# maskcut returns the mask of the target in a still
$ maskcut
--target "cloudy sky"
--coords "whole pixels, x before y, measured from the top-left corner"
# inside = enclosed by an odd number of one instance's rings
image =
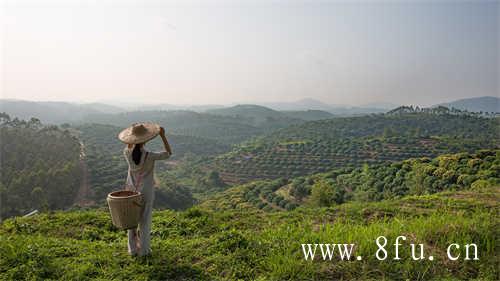
[[[147,103],[200,104],[218,104],[287,101],[309,98],[319,99],[327,103],[357,105],[378,102],[427,105],[460,98],[499,94],[499,45],[500,5],[498,1],[306,1],[227,1],[83,1],[49,1],[2,0],[1,97],[33,100],[106,101],[116,100]]]

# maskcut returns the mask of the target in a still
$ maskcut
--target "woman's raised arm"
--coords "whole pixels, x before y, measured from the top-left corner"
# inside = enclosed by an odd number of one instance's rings
[[[160,132],[159,134],[162,139],[164,145],[165,151],[166,151],[171,155],[172,153],[171,148],[165,135],[165,131],[163,127],[160,127]]]

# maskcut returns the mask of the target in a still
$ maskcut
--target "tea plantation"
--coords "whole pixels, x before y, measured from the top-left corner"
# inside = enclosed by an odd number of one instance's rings
[[[241,144],[228,153],[217,157],[213,163],[213,168],[218,170],[224,181],[231,183],[243,183],[258,179],[273,179],[281,177],[289,178],[326,171],[336,168],[353,168],[368,164],[380,164],[417,157],[434,157],[445,153],[472,152],[478,149],[496,148],[500,147],[497,134],[500,120],[496,118],[486,118],[475,116],[457,114],[440,114],[419,112],[395,115],[383,114],[359,117],[339,118],[309,122],[278,130],[268,135]]]

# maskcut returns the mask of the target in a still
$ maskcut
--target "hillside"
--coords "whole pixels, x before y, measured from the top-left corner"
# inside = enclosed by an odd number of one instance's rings
[[[254,122],[259,123],[263,122],[268,118],[286,118],[286,116],[280,112],[263,106],[248,104],[241,104],[235,106],[223,108],[207,110],[206,113],[209,113],[217,115],[228,116],[239,116],[251,119],[254,119]]]
[[[103,106],[96,104],[82,105],[65,102],[36,102],[20,100],[12,100],[0,99],[0,112],[5,112],[13,118],[17,117],[18,119],[28,120],[34,117],[40,120],[44,123],[51,124],[57,124],[80,121],[84,116],[103,113]]]
[[[16,215],[23,215],[35,209],[61,209],[71,206],[80,186],[81,175],[80,142],[68,130],[41,124],[37,118],[27,121],[15,119],[11,120],[9,115],[1,113],[0,119],[0,219]]]
[[[500,97],[486,96],[484,97],[472,98],[462,99],[446,103],[439,104],[439,105],[448,107],[453,108],[475,112],[495,112],[500,113]]]
[[[81,104],[81,106],[98,111],[100,113],[109,113],[113,114],[125,112],[127,111],[126,109],[116,106],[103,103],[99,103],[95,102],[93,103],[89,103]]]
[[[215,159],[211,168],[218,170],[226,182],[240,183],[258,179],[269,179],[283,177],[291,178],[343,167],[359,167],[364,164],[386,163],[416,157],[434,157],[440,154],[458,152],[471,152],[477,149],[499,147],[498,132],[500,119],[484,118],[473,116],[456,114],[419,112],[404,114],[385,114],[314,121],[288,127],[271,133],[263,137],[239,145],[230,152]]]
[[[339,104],[328,104],[316,99],[309,98],[305,98],[294,102],[285,102],[263,103],[261,104],[272,109],[282,111],[301,111],[316,110],[328,112],[334,114],[338,116],[348,116],[368,114],[375,113],[382,113],[386,112],[388,108],[392,108],[387,104],[381,103],[368,104],[363,106],[337,105]]]
[[[318,110],[309,110],[281,111],[274,110],[267,107],[249,104],[242,105],[238,105],[230,107],[208,110],[205,112],[212,114],[224,116],[240,117],[248,119],[251,124],[258,126],[266,126],[283,127],[289,125],[300,123],[303,121],[310,121],[334,118],[336,116],[326,111]]]
[[[301,119],[307,121],[312,121],[326,119],[330,119],[336,117],[335,115],[329,112],[320,110],[304,110],[300,111],[298,110],[296,111],[283,111],[281,112],[290,117]]]
[[[293,211],[267,213],[257,210],[240,210],[212,212],[197,208],[182,212],[158,211],[153,212],[152,235],[152,256],[145,258],[133,258],[126,254],[126,233],[113,227],[108,211],[102,210],[46,213],[27,218],[8,219],[0,225],[0,280],[38,279],[67,280],[124,280],[133,276],[134,280],[355,280],[496,280],[499,274],[498,245],[498,216],[500,195],[498,187],[466,191],[441,193],[434,195],[412,196],[397,200],[374,203],[352,203],[330,208],[300,208]],[[342,261],[336,256],[330,261],[323,261],[316,256],[314,261],[304,260],[300,243],[355,243],[354,256],[363,256],[361,261]],[[408,239],[400,249],[401,260],[394,260],[390,249],[387,260],[379,261],[375,258],[377,247],[374,240],[382,234],[391,242],[399,235],[405,235]],[[474,243],[478,245],[479,261],[451,261],[446,258],[446,248],[451,243]],[[426,257],[432,255],[435,260],[411,261],[408,243],[424,243]]]
[[[155,122],[160,124],[166,128],[170,134],[200,137],[216,140],[229,144],[237,143],[266,132],[266,128],[258,127],[252,124],[247,118],[217,115],[190,111],[134,111],[117,114],[101,114],[89,116],[83,120],[86,123],[92,123],[107,124],[122,127],[126,127],[135,122]],[[286,126],[284,124],[279,126]]]
[[[417,112],[402,107],[388,114],[314,121],[289,126],[231,148],[223,139],[178,135],[166,129],[176,154],[171,161],[158,163],[152,233],[152,256],[141,258],[130,257],[127,253],[126,234],[112,225],[107,208],[102,205],[107,192],[120,188],[124,180],[126,168],[116,136],[122,127],[98,124],[44,126],[36,118],[29,121],[12,120],[5,114],[0,115],[0,129],[2,161],[2,180],[0,187],[1,212],[19,216],[36,207],[42,213],[29,217],[11,217],[0,223],[0,280],[120,280],[124,279],[145,280],[468,280],[498,280],[500,261],[497,256],[500,201],[500,153],[498,139],[499,119],[438,110]],[[301,243],[355,243],[353,256],[362,256],[361,260],[340,261],[336,255],[332,261],[313,260],[305,261],[301,249]],[[399,234],[408,237],[400,249],[401,260],[394,260],[391,251],[386,261],[375,259],[377,248],[375,241],[380,234],[388,238],[390,245]],[[446,258],[446,249],[450,243],[477,244],[480,259],[452,261]],[[93,210],[72,204],[79,187],[86,182],[92,187]],[[422,261],[412,261],[408,243],[424,244],[426,258]],[[249,183],[230,187],[221,180],[229,174],[218,173],[220,167],[233,172],[230,176]],[[157,139],[147,145],[151,150],[161,149]],[[194,196],[205,191],[204,197]],[[244,120],[240,116],[229,120]]]
[[[418,195],[429,194],[449,190],[461,190],[486,186],[495,186],[500,185],[500,150],[481,150],[476,153],[462,153],[441,155],[433,159],[427,158],[415,158],[393,163],[366,166],[353,169],[346,168],[334,169],[327,172],[289,179],[254,181],[247,184],[236,186],[214,195],[205,200],[201,205],[211,210],[244,209],[261,209],[265,211],[282,211],[291,210],[301,205],[310,206],[331,206],[353,201],[360,202],[368,202],[394,199],[409,195]]]
[[[74,128],[79,134],[81,140],[85,147],[85,161],[88,167],[89,184],[92,191],[91,199],[99,204],[103,204],[107,194],[110,192],[121,188],[126,177],[127,165],[123,155],[124,144],[119,141],[116,136],[123,128],[110,125],[92,124],[85,124]],[[169,170],[186,156],[194,154],[198,157],[206,157],[226,152],[230,149],[227,145],[221,144],[214,140],[197,137],[177,135],[171,134],[167,132],[167,136],[171,145],[174,149],[172,157],[166,162],[159,161],[156,165],[157,176],[161,176],[162,171]],[[175,209],[184,208],[194,203],[189,190],[185,186],[180,186],[170,181],[168,183],[160,180],[160,186],[157,193],[157,199],[155,203],[157,207],[166,207]],[[154,151],[158,151],[163,150],[163,146],[157,137],[146,145],[147,149]]]

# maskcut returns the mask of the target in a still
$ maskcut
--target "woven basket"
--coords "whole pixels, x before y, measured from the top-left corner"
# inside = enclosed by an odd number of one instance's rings
[[[108,193],[107,200],[110,211],[113,224],[117,227],[123,229],[129,229],[137,227],[138,224],[143,212],[144,202],[143,194],[134,191],[124,190]]]

